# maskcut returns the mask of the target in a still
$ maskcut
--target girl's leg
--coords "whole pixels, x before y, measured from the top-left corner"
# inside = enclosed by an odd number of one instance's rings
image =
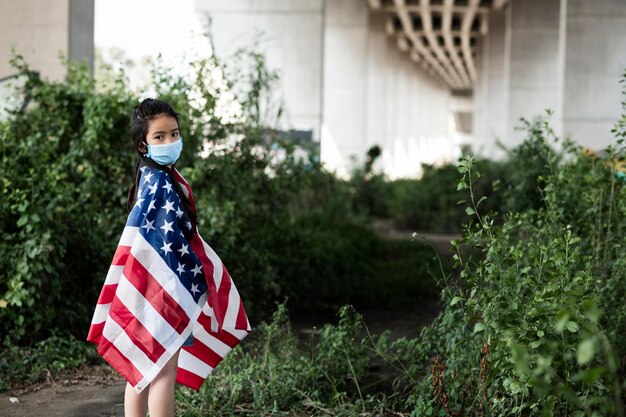
[[[151,383],[149,387],[148,406],[151,417],[174,417],[174,389],[178,366],[178,361],[179,351],[169,361]]]
[[[148,406],[148,388],[144,389],[140,394],[137,394],[129,383],[127,383],[125,391],[124,404],[124,413],[125,417],[145,417],[147,412]]]

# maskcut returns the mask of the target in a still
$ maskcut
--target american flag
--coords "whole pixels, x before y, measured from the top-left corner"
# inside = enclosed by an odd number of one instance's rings
[[[251,330],[240,296],[225,266],[215,252],[201,237],[182,208],[180,199],[171,181],[177,181],[195,211],[195,204],[190,186],[174,168],[172,177],[158,168],[142,166],[136,203],[130,213],[104,284],[95,310],[87,340],[98,345],[98,352],[139,392],[148,386],[165,364],[181,347],[189,335],[193,335],[193,345],[181,349],[178,361],[177,382],[198,390],[202,383],[220,362]]]

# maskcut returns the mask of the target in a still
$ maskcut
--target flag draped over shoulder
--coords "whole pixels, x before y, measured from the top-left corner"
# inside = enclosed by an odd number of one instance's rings
[[[87,340],[98,345],[98,352],[139,392],[149,385],[165,364],[178,351],[189,336],[193,335],[193,345],[182,347],[178,362],[177,382],[198,390],[206,378],[219,363],[250,331],[250,325],[238,292],[225,266],[210,246],[203,240],[185,212],[181,198],[186,198],[195,213],[195,204],[190,186],[174,168],[171,175],[158,168],[143,165],[139,180],[136,202],[129,215],[97,304]],[[173,180],[177,182],[184,196],[178,196]]]

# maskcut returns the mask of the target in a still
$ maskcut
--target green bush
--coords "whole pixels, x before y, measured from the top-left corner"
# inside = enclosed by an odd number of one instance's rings
[[[27,79],[24,89],[32,104],[26,113],[15,112],[2,125],[0,185],[0,223],[4,238],[0,242],[0,333],[6,338],[31,342],[46,337],[54,329],[76,329],[77,325],[87,326],[101,284],[125,218],[124,201],[132,174],[132,154],[125,135],[127,119],[133,101],[120,85],[105,93],[96,93],[85,68],[71,65],[63,82],[45,82],[30,71],[19,57],[13,62]]]
[[[197,393],[185,388],[177,388],[178,415],[187,417],[218,416],[241,414],[264,415],[285,415],[289,413],[305,413],[309,415],[355,415],[370,409],[373,404],[381,404],[375,398],[367,395],[361,383],[372,367],[368,351],[372,346],[381,348],[387,344],[386,336],[362,339],[360,335],[363,331],[362,318],[347,307],[341,309],[339,322],[336,326],[326,325],[303,346],[291,331],[285,307],[281,304],[270,323],[260,325],[250,337],[245,351],[239,347],[231,353]]]
[[[424,165],[422,177],[418,179],[399,179],[390,183],[391,195],[389,203],[390,209],[390,216],[397,228],[442,233],[458,233],[466,220],[465,209],[458,201],[467,197],[465,192],[459,193],[457,189],[457,166],[452,164],[440,166]],[[502,163],[482,160],[480,164],[484,179],[479,185],[479,193],[489,197],[486,203],[492,211],[500,209],[502,202],[500,195],[493,186],[494,182],[501,182],[503,169]]]
[[[626,223],[623,186],[615,179],[614,160],[625,151],[620,139],[616,148],[610,149],[607,158],[588,157],[572,146],[566,147],[564,158],[546,151],[545,167],[541,161],[541,192],[528,202],[524,211],[507,215],[498,223],[493,214],[486,214],[475,184],[479,181],[473,157],[462,158],[458,169],[463,176],[458,188],[470,191],[466,209],[471,220],[466,224],[463,239],[454,243],[458,253],[453,257],[460,271],[460,285],[449,284],[443,292],[446,308],[430,327],[425,328],[418,339],[399,341],[395,347],[396,353],[410,368],[401,379],[413,387],[408,399],[416,415],[456,414],[477,415],[623,415],[622,393],[625,366],[620,360],[626,353],[624,340],[626,308],[622,298],[626,293],[626,282],[622,266],[626,257],[621,249]],[[520,150],[556,141],[547,121],[538,121],[529,131],[530,139]],[[461,245],[472,248],[472,257],[462,256]]]
[[[217,64],[213,59],[193,64],[197,72],[191,79],[172,76],[167,68],[154,67],[154,86],[161,98],[171,101],[181,114],[186,147],[180,163],[182,173],[194,187],[201,233],[222,257],[242,294],[249,314],[258,321],[270,316],[275,301],[289,298],[292,306],[316,309],[321,305],[334,309],[348,301],[372,306],[380,302],[373,294],[385,287],[384,304],[394,304],[396,296],[406,301],[406,294],[425,294],[432,281],[427,277],[416,277],[414,271],[422,271],[431,256],[426,250],[401,250],[407,262],[391,276],[381,272],[380,266],[388,261],[388,245],[354,221],[358,217],[352,203],[353,187],[324,170],[313,153],[307,158],[296,158],[293,145],[276,137],[276,132],[263,126],[257,109],[273,80],[255,54],[255,67],[239,97],[245,112],[235,121],[222,121],[214,109],[222,93],[208,78]],[[11,113],[8,119],[1,122],[0,223],[3,232],[0,253],[0,333],[5,341],[25,345],[47,338],[55,329],[84,338],[104,278],[125,220],[127,191],[134,179],[134,153],[128,135],[128,117],[138,100],[128,90],[121,75],[115,73],[103,85],[91,80],[85,67],[69,63],[67,78],[58,82],[45,81],[32,72],[20,57],[15,57],[14,64],[27,81],[21,92],[31,100],[27,111]],[[206,141],[214,145],[206,157],[196,157]],[[397,284],[388,289],[386,281]],[[235,136],[242,140],[228,142]]]

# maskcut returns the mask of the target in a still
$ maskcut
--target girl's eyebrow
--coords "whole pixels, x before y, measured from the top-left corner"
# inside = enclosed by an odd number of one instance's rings
[[[153,133],[153,135],[160,134],[168,133],[165,131],[157,131]],[[180,129],[178,128],[174,128],[176,129],[172,129],[171,132],[179,131]]]

